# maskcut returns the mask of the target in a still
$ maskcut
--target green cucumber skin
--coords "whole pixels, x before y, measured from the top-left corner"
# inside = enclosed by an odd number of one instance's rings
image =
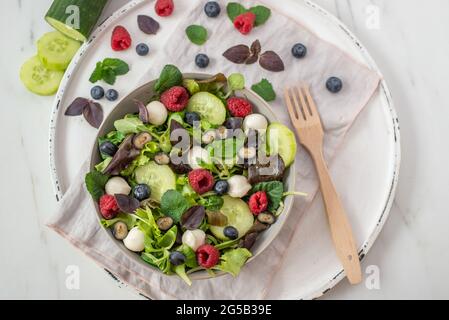
[[[93,29],[95,28],[104,8],[109,0],[54,0],[52,4],[45,17],[46,19],[49,18],[59,21],[64,24],[66,23],[66,19],[70,16],[70,13],[66,13],[66,8],[71,5],[78,6],[80,11],[80,27],[77,31],[81,34],[87,39],[88,39]]]

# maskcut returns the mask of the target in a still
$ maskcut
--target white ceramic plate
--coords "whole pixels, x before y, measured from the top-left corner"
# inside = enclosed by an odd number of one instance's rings
[[[387,85],[383,80],[376,94],[351,128],[351,139],[345,142],[330,169],[353,227],[362,258],[368,251],[377,237],[388,215],[393,200],[398,177],[400,158],[400,146],[398,122]],[[148,69],[151,63],[151,56],[139,59],[132,50],[122,53],[111,54],[109,39],[111,29],[118,24],[123,24],[135,35],[134,42],[150,42],[152,54],[157,54],[164,45],[165,40],[183,16],[186,7],[194,1],[179,1],[173,18],[164,19],[161,30],[156,36],[147,36],[138,31],[135,19],[138,14],[154,15],[150,1],[132,1],[109,18],[94,34],[91,41],[84,45],[68,69],[54,103],[50,127],[50,162],[57,200],[62,197],[82,164],[90,154],[90,148],[98,131],[88,126],[82,118],[65,117],[63,113],[67,105],[77,96],[88,96],[91,85],[87,80],[97,61],[111,55],[131,62],[131,72],[125,77],[120,77],[115,86],[123,97],[136,88],[138,81],[142,75],[139,71]],[[280,299],[307,299],[319,297],[339,282],[344,276],[332,245],[322,202],[318,195],[307,213],[301,219],[301,223],[280,270],[276,274],[273,285],[267,298]],[[283,0],[281,5],[277,0],[263,0],[266,4],[296,18],[316,34],[347,52],[357,60],[373,69],[378,69],[370,55],[353,34],[336,18],[312,2],[305,0]],[[304,261],[298,266],[288,262],[291,255]],[[106,117],[114,104],[102,101]],[[296,275],[293,282],[291,278],[292,274]]]

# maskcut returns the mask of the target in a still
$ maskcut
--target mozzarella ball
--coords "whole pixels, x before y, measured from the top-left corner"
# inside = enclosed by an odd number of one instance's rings
[[[125,239],[123,240],[125,247],[131,251],[136,252],[140,252],[144,250],[144,233],[137,227],[133,227],[135,228],[131,229]]]
[[[154,101],[149,103],[146,107],[148,111],[149,117],[149,122],[154,125],[161,125],[165,123],[167,119],[168,115],[167,109],[165,107],[161,102],[157,101]]]
[[[210,163],[210,158],[208,152],[204,149],[199,146],[194,146],[189,152],[189,163],[193,170],[194,169],[201,169],[201,167],[199,164],[201,160],[205,162],[206,163]]]
[[[259,131],[263,131],[267,129],[268,125],[268,121],[267,121],[266,117],[261,114],[253,113],[255,114],[251,114],[246,117],[245,118],[243,122],[243,128],[245,132],[247,132],[251,129]]]
[[[205,244],[206,236],[205,232],[199,229],[195,229],[197,230],[188,230],[183,234],[182,239],[182,243],[190,247],[194,251],[196,251],[201,245]]]
[[[245,196],[251,189],[253,187],[249,183],[246,177],[240,175],[237,175],[233,176],[227,181],[229,186],[228,193],[231,197],[237,198],[241,198]]]
[[[105,190],[108,195],[122,194],[127,195],[131,192],[131,188],[125,179],[121,177],[112,177],[112,178],[108,180],[105,186]]]

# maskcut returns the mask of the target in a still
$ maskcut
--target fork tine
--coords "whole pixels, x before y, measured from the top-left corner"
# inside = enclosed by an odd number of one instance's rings
[[[306,94],[307,102],[308,102],[309,110],[311,116],[314,117],[318,116],[318,113],[316,105],[311,95],[310,90],[308,85],[307,85],[303,88]]]
[[[299,87],[296,87],[302,107],[301,109],[303,113],[305,121],[311,115],[307,105],[306,101],[302,92],[302,90],[301,86],[297,86]]]
[[[287,106],[292,122],[299,122],[299,115],[296,111],[294,105],[292,101],[292,98],[289,91],[290,91],[289,87],[284,90],[284,94]]]

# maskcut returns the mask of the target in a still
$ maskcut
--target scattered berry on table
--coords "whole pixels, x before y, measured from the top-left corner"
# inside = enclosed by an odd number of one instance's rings
[[[174,9],[174,4],[173,0],[157,0],[155,4],[155,10],[157,14],[158,15],[162,17],[166,17],[171,15],[173,13]]]
[[[114,89],[111,89],[107,90],[105,95],[106,99],[110,101],[114,101],[118,99],[119,95],[117,91]]]
[[[240,15],[235,18],[234,23],[235,28],[241,33],[245,35],[250,33],[254,26],[256,20],[256,16],[255,14],[251,12],[247,12]]]
[[[199,54],[195,57],[195,61],[196,65],[200,68],[206,68],[209,64],[210,61],[208,56],[205,54]]]
[[[148,55],[149,51],[149,47],[148,45],[144,43],[141,43],[136,46],[136,51],[139,56],[144,56]]]
[[[195,112],[186,112],[185,117],[185,122],[190,125],[193,126],[194,122],[199,122],[201,119],[199,114]]]
[[[235,227],[231,226],[228,226],[224,228],[223,232],[226,237],[232,240],[233,240],[237,239],[239,235],[238,236],[238,231]]]
[[[149,186],[145,184],[139,184],[135,186],[133,190],[133,194],[136,199],[140,201],[142,201],[149,198],[151,193],[151,190]]]
[[[214,188],[215,193],[216,193],[219,195],[223,195],[228,191],[229,187],[229,185],[227,181],[223,180],[220,180],[215,183]]]
[[[119,208],[116,200],[114,196],[105,194],[101,197],[99,201],[99,205],[100,211],[103,217],[108,220],[113,218],[118,214],[119,210]]]
[[[189,183],[193,189],[193,190],[199,194],[203,194],[207,192],[212,190],[214,186],[214,179],[212,175],[208,170],[204,169],[197,169],[191,171],[188,176]]]
[[[169,258],[171,264],[175,266],[177,266],[182,264],[185,262],[186,258],[184,254],[178,251],[174,251],[170,253]]]
[[[255,193],[250,197],[248,202],[250,210],[254,215],[257,215],[267,210],[268,204],[268,199],[267,195],[265,191],[260,191]]]
[[[326,87],[330,92],[334,93],[338,93],[342,89],[343,85],[342,80],[336,77],[331,77],[327,80],[326,85]]]
[[[292,55],[297,58],[303,58],[306,56],[307,52],[307,48],[302,44],[300,43],[296,43],[292,48]]]
[[[127,49],[131,46],[132,42],[131,36],[130,35],[128,31],[122,26],[118,26],[114,28],[111,39],[111,46],[114,51],[122,51]]]
[[[240,98],[234,97],[227,100],[227,107],[233,117],[238,117],[243,118],[247,116],[252,113],[252,106],[249,101],[243,98]]]
[[[176,86],[169,89],[162,94],[160,99],[163,105],[170,111],[174,112],[178,112],[184,110],[188,103],[189,97],[187,91],[184,87]]]
[[[212,18],[214,17],[216,17],[220,14],[221,10],[220,5],[215,1],[210,1],[205,4],[204,10],[207,16]]]
[[[103,98],[105,93],[103,88],[100,86],[94,86],[91,90],[91,95],[93,99],[98,100],[99,100]]]
[[[208,269],[214,267],[219,261],[220,254],[218,249],[217,249],[213,246],[209,244],[204,244],[198,248],[196,252],[198,264],[203,267]]]
[[[118,149],[118,148],[116,145],[109,141],[104,141],[106,142],[101,143],[99,148],[101,153],[109,156],[112,157],[114,156]]]

